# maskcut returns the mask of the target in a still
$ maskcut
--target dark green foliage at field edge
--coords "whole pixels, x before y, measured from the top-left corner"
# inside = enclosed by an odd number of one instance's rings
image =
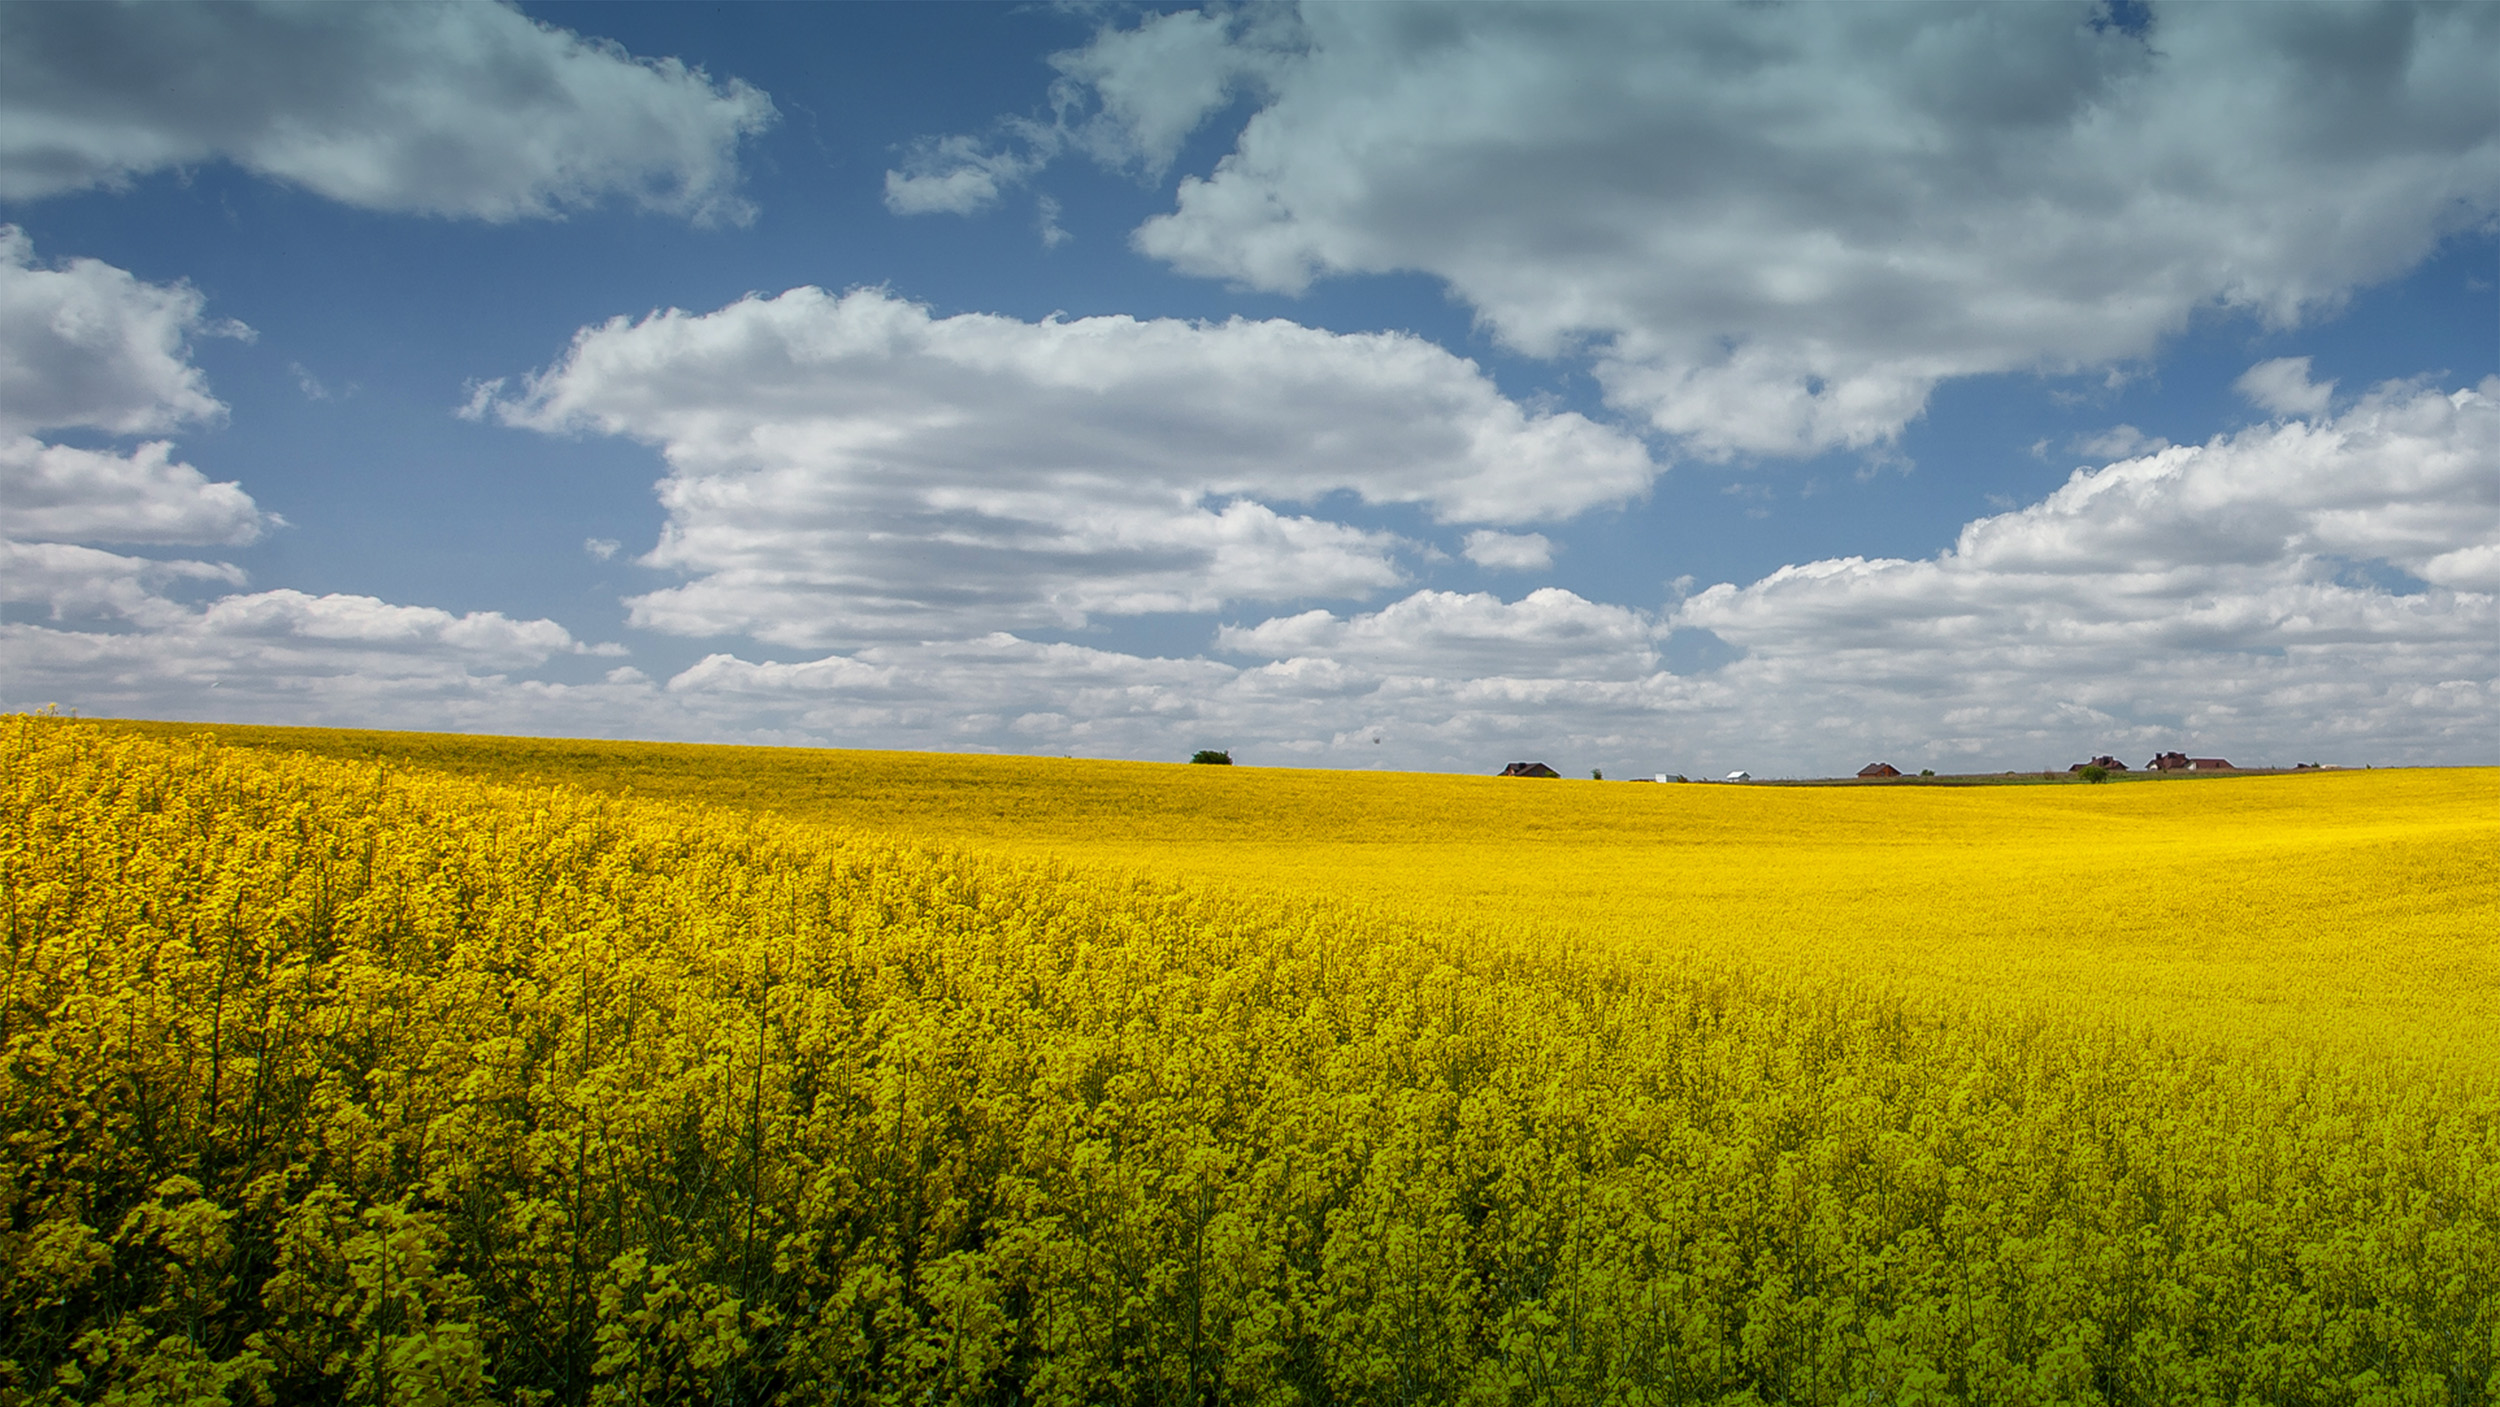
[[[2250,1059],[2103,1030],[1914,1019],[1880,998],[1418,932],[1349,908],[1286,906],[564,792],[528,792],[10,720],[0,741],[0,878],[9,952],[0,1034],[0,1402],[2059,1402],[2486,1403],[2500,1396],[2500,1114],[2490,1091],[2396,1084],[2306,1058]]]

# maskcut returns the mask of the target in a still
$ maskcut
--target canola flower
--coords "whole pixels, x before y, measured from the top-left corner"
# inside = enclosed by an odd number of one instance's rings
[[[0,1402],[2488,1402],[2500,1398],[2500,1087],[2469,1065],[2382,1062],[2337,1045],[2258,1047],[2052,1004],[2028,1010],[1911,996],[1892,976],[1762,963],[1585,928],[1504,929],[1378,891],[1359,907],[1282,884],[1220,887],[767,815],[30,719],[0,720],[0,886],[9,950],[0,992]],[[2380,838],[2437,882],[2451,831],[2395,817]],[[2475,903],[2471,870],[2425,909],[2429,933]]]

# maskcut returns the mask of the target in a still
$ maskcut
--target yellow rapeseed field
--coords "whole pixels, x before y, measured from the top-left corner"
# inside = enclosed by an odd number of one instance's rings
[[[219,728],[226,741],[746,809],[1006,853],[1073,860],[1246,891],[1320,895],[1417,921],[1589,940],[1891,983],[1909,997],[2118,1016],[2215,1038],[2329,1044],[2406,1058],[2456,1061],[2500,1076],[2500,768],[2132,780],[2116,785],[1807,788],[1506,779],[887,752],[757,749],[295,729]],[[195,725],[118,725],[189,734]]]
[[[2015,789],[1735,789],[281,732],[0,719],[0,1139],[0,1403],[193,1403],[2484,1403],[2500,1401],[2500,1062],[2493,1061],[2495,774],[2408,773]]]

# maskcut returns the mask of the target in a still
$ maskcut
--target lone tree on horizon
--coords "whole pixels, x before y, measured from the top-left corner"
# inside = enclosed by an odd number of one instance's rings
[[[1190,760],[1191,764],[1233,765],[1233,760],[1228,750],[1224,751],[1202,749],[1193,754]]]

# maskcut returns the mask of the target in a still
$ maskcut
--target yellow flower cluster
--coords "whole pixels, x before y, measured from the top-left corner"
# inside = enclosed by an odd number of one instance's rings
[[[636,797],[510,782],[559,772],[465,744],[474,776],[36,719],[0,719],[0,1403],[2477,1402],[2500,1400],[2500,1093],[2469,1061],[2406,1067],[2339,1046],[2210,1040],[2181,1025],[2095,1016],[2075,986],[2030,1009],[1916,990],[1918,942],[1979,943],[1954,907],[2029,925],[1991,950],[2114,943],[2113,964],[2239,971],[2234,945],[2281,944],[2297,962],[2328,942],[2263,911],[2250,934],[2199,918],[2173,941],[2157,916],[2203,914],[2209,896],[2054,888],[2019,905],[1986,892],[2057,873],[2046,859],[1895,897],[1925,907],[1890,930],[1817,918],[1876,875],[1952,869],[1931,852],[1994,836],[2007,855],[2045,857],[2079,831],[2180,837],[2192,852],[2153,879],[2218,859],[2310,874],[2308,912],[2378,917],[2376,993],[2440,992],[2448,961],[2485,964],[2477,986],[2446,992],[2457,1018],[2488,1021],[2488,930],[2467,953],[2424,953],[2490,902],[2470,803],[2408,804],[2357,788],[2346,829],[2262,845],[2269,793],[2236,791],[2196,828],[2171,824],[2167,787],[2058,790],[2058,811],[2009,810],[1979,794],[1678,792],[1673,808],[1594,826],[1565,801],[1424,780],[1337,791],[1169,779],[1098,792],[1082,763],[1017,787],[850,787],[852,820],[1047,847],[1128,869],[840,828],[842,782],[730,797],[655,753]],[[1551,917],[1494,922],[1508,885],[1585,854]],[[1633,896],[1691,896],[1685,906],[1603,916],[1641,853],[1672,876]],[[2328,864],[2359,847],[2414,883],[2393,899]],[[1766,805],[1795,827],[1785,858],[1748,859]],[[1604,807],[1667,807],[1666,788],[1575,788]],[[1857,973],[1801,956],[1892,932]],[[1746,876],[1790,874],[1796,885],[1745,910]]]

